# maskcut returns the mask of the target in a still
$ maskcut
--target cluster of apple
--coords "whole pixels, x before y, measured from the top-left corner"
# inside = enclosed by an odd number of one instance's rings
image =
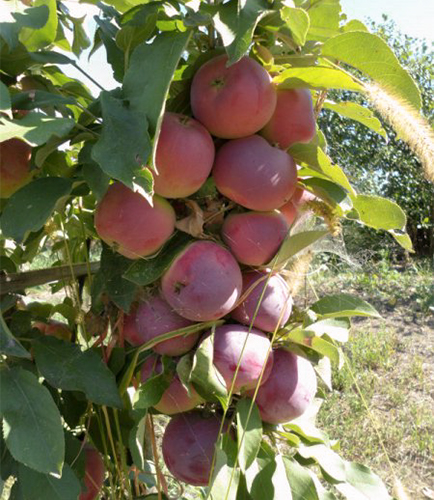
[[[195,240],[180,251],[162,276],[158,294],[153,290],[125,316],[123,336],[131,345],[140,346],[162,334],[202,322],[225,318],[225,323],[215,329],[213,339],[213,363],[229,391],[249,397],[260,383],[255,400],[263,421],[273,424],[283,423],[302,415],[316,393],[316,376],[308,360],[282,349],[271,349],[270,334],[288,321],[293,306],[288,283],[277,273],[268,273],[266,266],[277,252],[308,193],[297,186],[297,167],[286,149],[293,143],[310,141],[315,134],[315,120],[310,93],[307,89],[276,90],[267,71],[253,59],[246,57],[228,67],[225,55],[208,60],[195,74],[191,88],[191,107],[194,118],[169,112],[164,115],[156,150],[155,194],[152,205],[140,194],[119,183],[112,184],[96,209],[95,226],[100,238],[127,258],[136,259],[155,254],[170,238],[175,228],[176,210],[180,200],[197,192],[211,175],[222,200],[229,199],[235,207],[224,219],[219,237]],[[164,460],[171,473],[178,479],[194,485],[208,484],[213,453],[221,422],[216,414],[210,415],[195,407],[205,402],[198,387],[183,383],[175,374],[172,381],[154,408],[161,413],[173,415],[165,431],[162,447]],[[198,332],[159,342],[141,367],[141,382],[163,370],[159,355],[178,357],[191,351],[211,334],[207,331],[201,339]]]

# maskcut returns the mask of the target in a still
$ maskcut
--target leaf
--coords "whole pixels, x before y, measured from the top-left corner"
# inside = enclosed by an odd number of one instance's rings
[[[287,430],[295,433],[303,438],[303,442],[312,443],[324,443],[328,444],[329,442],[327,435],[315,426],[316,417],[322,402],[320,399],[314,399],[313,401],[304,413],[299,417],[282,426]]]
[[[178,231],[168,241],[159,252],[157,255],[146,259],[139,259],[132,264],[123,275],[124,278],[138,285],[143,286],[149,285],[159,279],[172,262],[179,252],[180,252],[184,249],[186,245],[192,241],[191,237],[185,233]]]
[[[63,54],[53,51],[46,50],[30,53],[30,56],[34,61],[45,64],[70,64],[75,65],[75,61]]]
[[[147,123],[145,118],[139,113],[126,107],[122,101],[114,97],[108,92],[102,92],[100,97],[103,120],[103,128],[100,137],[92,149],[91,155],[105,173],[109,176],[120,181],[132,189],[135,173],[146,165],[151,149],[150,140],[147,131]]]
[[[346,212],[352,209],[353,205],[352,201],[347,191],[339,185],[330,181],[315,177],[302,180],[303,184],[310,189],[313,193],[321,198],[329,204],[339,207],[341,213]]]
[[[11,97],[10,97],[8,88],[4,83],[0,81],[0,112],[6,113],[10,118],[11,116]]]
[[[369,128],[383,137],[387,140],[387,134],[381,123],[371,110],[354,102],[340,102],[338,103],[326,100],[323,104],[323,108],[331,110],[343,116],[359,122]]]
[[[69,15],[69,19],[73,22],[73,36],[72,51],[78,58],[82,52],[82,51],[90,47],[91,43],[83,27],[83,22],[86,16],[79,18],[75,18]]]
[[[336,481],[339,482],[345,481],[346,477],[346,469],[344,460],[335,452],[325,445],[321,444],[317,444],[309,446],[302,445],[298,450],[298,454],[305,459],[313,458],[320,465],[321,469],[325,471],[327,475]]]
[[[69,194],[72,187],[72,181],[64,178],[48,177],[35,180],[20,189],[10,197],[1,217],[1,225],[4,236],[12,238],[19,242],[22,241],[26,233],[30,231],[37,231],[43,226],[53,211],[57,202],[60,198]]]
[[[342,187],[355,196],[355,192],[342,169],[337,165],[333,165],[328,157],[319,145],[312,143],[307,144],[297,144],[289,148],[288,152],[298,164],[304,164]]]
[[[338,365],[340,360],[339,353],[337,347],[320,337],[313,336],[311,332],[300,329],[297,328],[284,338],[286,340],[301,345],[308,347],[323,356],[327,356],[334,363]]]
[[[414,253],[414,250],[412,242],[409,235],[406,233],[393,230],[388,231],[399,244],[402,247],[410,252]]]
[[[231,438],[223,435],[216,444],[215,451],[216,458],[211,483],[209,495],[211,500],[237,500],[237,491],[240,478],[240,472],[238,468],[236,468],[234,461],[230,455],[233,455],[234,448]],[[226,442],[229,446],[225,446]],[[228,449],[230,445],[232,449]]]
[[[314,303],[311,308],[316,314],[320,315],[324,318],[343,317],[359,316],[376,317],[380,317],[379,313],[368,303],[357,297],[343,293],[339,294],[329,295]]]
[[[61,95],[39,90],[33,90],[29,91],[23,92],[14,95],[12,98],[12,106],[16,109],[22,109],[29,110],[49,106],[56,106],[70,104],[76,104],[77,102],[75,98],[69,97],[65,97]]]
[[[229,58],[228,63],[232,64],[238,61],[248,53],[252,40],[253,34],[257,24],[260,20],[267,12],[269,8],[265,0],[245,0],[241,3],[236,0],[232,0],[227,3],[219,6],[218,10],[213,19],[214,26],[220,35]]]
[[[341,31],[345,32],[354,31],[362,31],[369,32],[369,29],[367,28],[365,24],[358,20],[354,19],[349,21],[345,24],[345,25],[341,27]]]
[[[145,444],[146,422],[147,412],[144,412],[130,432],[129,435],[128,445],[134,464],[141,470],[145,469],[146,448]]]
[[[20,464],[18,474],[19,487],[23,494],[26,500],[76,500],[81,491],[81,487],[80,482],[68,464],[64,464],[61,477],[57,478],[47,474],[42,474]]]
[[[48,18],[44,26],[38,29],[26,28],[21,30],[19,38],[21,43],[23,43],[29,52],[32,52],[43,48],[54,42],[56,37],[58,21],[56,0],[35,0],[33,4],[34,7],[46,6],[49,10]]]
[[[0,142],[13,138],[20,138],[24,140],[32,146],[38,146],[43,144],[49,140],[52,135],[60,137],[69,133],[75,124],[74,120],[67,118],[57,118],[49,117],[41,113],[32,112],[18,120],[8,120],[2,117],[0,121],[1,125],[0,132]]]
[[[303,327],[305,331],[312,332],[317,336],[321,336],[326,334],[333,339],[340,342],[344,342],[348,341],[349,330],[351,326],[350,322],[348,318],[331,318],[327,319],[321,320]]]
[[[238,450],[239,448],[238,462],[243,472],[250,467],[256,458],[261,445],[262,437],[262,422],[257,405],[247,398],[239,400],[236,407],[237,428]]]
[[[29,359],[31,358],[30,354],[24,348],[19,341],[15,338],[5,322],[2,314],[0,312],[0,352],[8,356],[12,356]]]
[[[293,500],[319,500],[318,494],[314,482],[307,469],[299,464],[297,461],[289,457],[283,457],[283,462],[288,480],[291,488]]]
[[[312,40],[323,41],[334,35],[338,32],[339,26],[341,6],[340,5],[339,0],[318,0],[313,2],[308,11],[310,19],[310,28],[308,34],[308,40]]]
[[[98,32],[101,39],[105,47],[106,51],[107,62],[109,63],[113,71],[113,76],[118,83],[122,83],[125,69],[125,59],[124,54],[115,43],[115,37],[118,31],[117,27],[107,19],[99,18],[94,18],[99,27]]]
[[[341,70],[324,66],[313,66],[309,67],[293,67],[285,70],[273,79],[273,82],[281,89],[306,88],[325,90],[330,89],[341,89],[362,92],[364,88],[359,84],[347,73]]]
[[[11,12],[12,17],[15,19],[15,22],[4,22],[0,23],[1,32],[1,36],[8,45],[11,51],[17,48],[19,41],[18,37],[21,30],[26,27],[34,30],[42,28],[46,25],[49,15],[49,8],[45,5],[32,7],[24,10],[24,13],[16,12]],[[24,51],[25,48],[22,46]]]
[[[404,70],[397,58],[386,42],[376,35],[360,31],[343,33],[326,40],[321,50],[323,56],[331,57],[354,67],[369,76],[377,83],[390,93],[408,102],[418,109],[421,105],[420,93],[415,82],[408,72]]]
[[[363,224],[376,229],[393,230],[404,230],[406,223],[406,216],[402,209],[393,201],[378,196],[370,195],[358,195],[352,197],[354,208],[358,211],[359,219]]]
[[[309,16],[304,9],[287,7],[281,7],[280,14],[282,19],[290,30],[295,43],[300,46],[304,45],[306,40],[306,36],[310,25],[310,20]]]
[[[7,448],[16,460],[42,473],[61,474],[65,450],[63,430],[59,411],[47,389],[39,383],[36,377],[30,372],[19,367],[9,369],[4,367],[0,372],[1,394],[1,403],[0,413],[3,419],[3,433]]]
[[[84,392],[89,400],[97,404],[122,408],[122,404],[116,384],[114,375],[95,351],[91,349],[82,351],[78,345],[63,341],[53,337],[44,336],[33,342],[34,353],[36,364],[43,377],[54,387],[68,391],[79,391]]]
[[[381,479],[368,468],[360,464],[353,462],[345,462],[346,479],[346,483],[341,483],[334,485],[343,496],[349,500],[390,500],[391,498],[387,491],[387,490]]]
[[[191,36],[191,32],[187,31],[182,33],[174,32],[159,33],[150,45],[145,41],[136,47],[131,56],[130,64],[124,78],[123,89],[124,97],[129,100],[131,110],[139,113],[140,116],[147,119],[149,126],[149,135],[154,138],[153,160],[154,158],[159,131],[171,80],[180,58]]]
[[[282,264],[301,251],[305,249],[329,233],[325,230],[314,230],[312,231],[306,231],[290,235],[287,236],[277,254],[265,267],[269,267],[273,266],[277,267]]]
[[[211,334],[202,341],[197,349],[193,359],[193,365],[190,378],[199,394],[207,400],[217,400],[221,402],[223,406],[227,405],[227,401],[228,397],[226,385],[223,379],[213,364],[213,335]]]

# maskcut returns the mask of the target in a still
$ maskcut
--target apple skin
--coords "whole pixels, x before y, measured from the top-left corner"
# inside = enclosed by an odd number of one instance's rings
[[[291,226],[297,217],[298,213],[297,209],[291,199],[279,208],[279,212],[284,216],[288,226]]]
[[[99,452],[93,448],[86,446],[84,450],[85,454],[85,477],[84,481],[86,490],[79,495],[79,500],[92,500],[96,499],[103,485],[105,473],[105,468],[103,460]]]
[[[175,221],[175,212],[169,203],[164,199],[155,195],[153,199],[154,206],[150,205],[148,201],[139,192],[134,192],[120,182],[114,182],[109,188],[97,207],[95,214],[95,228],[100,238],[122,255],[130,259],[136,259],[153,254],[168,240],[174,231]]]
[[[262,420],[272,424],[278,424],[287,422],[301,416],[312,402],[317,390],[317,382],[315,372],[310,362],[303,358],[285,350],[281,349],[274,350],[274,359],[273,368],[266,382],[259,388],[256,399],[256,403],[259,409]],[[253,391],[249,391],[248,395],[253,397]]]
[[[262,130],[261,135],[267,139],[271,144],[276,145],[282,149],[286,149],[296,143],[308,143],[312,140],[316,133],[316,123],[310,90],[306,89],[277,90],[277,104],[273,115],[270,120]]]
[[[37,328],[42,334],[49,336],[53,336],[61,340],[70,341],[72,336],[72,332],[66,324],[55,320],[48,320],[48,322],[37,321],[32,324],[33,328]]]
[[[282,328],[288,320],[292,311],[292,300],[289,288],[284,279],[278,274],[272,274],[267,281],[268,272],[264,271],[243,272],[243,296],[257,281],[258,283],[251,291],[244,301],[236,308],[231,312],[231,317],[243,324],[250,325],[254,317],[253,326],[267,332],[274,332],[277,327]],[[256,307],[261,299],[259,308]],[[262,277],[263,281],[259,281]]]
[[[297,187],[290,201],[296,208],[300,207],[308,202],[316,199],[316,196],[312,193],[305,189],[301,187]]]
[[[270,211],[278,208],[291,198],[295,190],[297,181],[297,170],[294,160],[286,152],[272,146],[262,137],[257,134],[244,138],[228,141],[217,152],[212,174],[218,191],[236,203],[251,210],[260,211]]]
[[[235,393],[255,388],[264,365],[266,363],[261,383],[265,382],[271,372],[273,361],[273,353],[271,352],[267,359],[270,342],[267,336],[262,332],[252,327],[250,333],[248,327],[236,324],[226,324],[216,328],[214,338],[213,362],[216,367],[225,381],[228,392],[231,387],[238,362],[247,336],[247,341],[242,356],[233,391]]]
[[[197,241],[188,245],[175,259],[162,277],[161,288],[163,297],[178,314],[192,321],[209,321],[221,318],[230,312],[235,306],[240,294],[242,286],[242,275],[238,264],[230,252],[218,244],[208,241]]]
[[[233,254],[240,263],[251,266],[260,266],[270,262],[279,249],[289,230],[289,226],[284,216],[277,211],[267,212],[259,212],[249,211],[249,212],[229,214],[226,218],[222,227],[222,236],[223,240],[228,246]]]
[[[32,174],[30,167],[30,162],[32,151],[31,146],[18,138],[13,138],[0,143],[0,198],[8,198],[31,180]]]
[[[193,322],[177,314],[168,303],[158,296],[154,296],[143,302],[139,305],[136,314],[135,326],[138,336],[138,342],[134,338],[132,342],[127,338],[130,343],[134,345],[140,345],[149,341],[162,334],[192,325]],[[152,349],[159,354],[164,354],[168,356],[179,356],[186,353],[192,349],[199,339],[200,333],[194,333],[184,336],[179,336],[156,344]]]
[[[169,198],[184,198],[194,193],[203,185],[210,173],[214,162],[215,150],[214,144],[210,134],[204,126],[196,120],[181,114],[166,112],[164,116],[156,150],[156,165],[158,172],[154,177],[155,184],[154,189],[157,194]]]
[[[154,407],[158,411],[167,415],[171,415],[179,413],[186,412],[191,410],[203,402],[203,401],[192,385],[189,385],[189,393],[184,386],[176,373],[169,386],[164,392],[160,400]],[[143,383],[151,377],[156,375],[162,372],[162,364],[160,360],[157,356],[150,356],[145,361],[141,369],[141,382]]]
[[[196,73],[191,84],[191,105],[194,116],[216,137],[230,139],[244,137],[258,132],[270,119],[275,109],[276,103],[276,92],[270,76],[264,68],[254,60],[248,57],[244,57],[227,68],[228,59],[226,55],[222,55],[207,61]]]
[[[195,486],[206,486],[209,481],[213,456],[221,424],[221,419],[214,415],[206,417],[198,410],[190,412],[179,414],[172,418],[166,428],[163,436],[162,447],[163,459],[170,472],[176,479]],[[227,425],[223,425],[223,430],[227,429]]]

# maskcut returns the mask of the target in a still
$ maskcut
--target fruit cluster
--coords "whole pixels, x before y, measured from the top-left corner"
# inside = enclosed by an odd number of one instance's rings
[[[221,224],[219,235],[207,235],[190,243],[180,251],[162,276],[158,295],[152,292],[125,316],[123,336],[132,346],[140,346],[163,334],[201,322],[225,319],[225,323],[213,331],[213,363],[229,392],[251,398],[259,384],[256,400],[263,421],[273,424],[284,423],[303,414],[316,393],[316,377],[311,364],[305,359],[283,349],[272,349],[269,335],[287,322],[291,314],[292,302],[289,286],[283,277],[267,270],[266,266],[276,254],[297,215],[297,209],[311,195],[297,186],[297,167],[286,149],[295,142],[309,142],[315,134],[315,120],[310,93],[307,89],[276,91],[266,70],[253,59],[246,57],[228,67],[225,55],[208,60],[195,74],[191,88],[191,107],[194,118],[169,112],[164,115],[156,150],[155,194],[152,205],[140,194],[119,183],[112,184],[96,209],[95,225],[100,238],[127,258],[136,259],[154,254],[171,236],[175,228],[175,209],[181,200],[196,193],[211,175],[222,200],[230,200],[233,208]],[[154,409],[168,415],[174,415],[166,429],[162,444],[165,463],[174,477],[194,485],[208,484],[214,448],[222,421],[215,413],[210,416],[195,408],[205,402],[199,388],[184,383],[176,374]],[[146,358],[141,368],[141,383],[164,370],[159,355],[176,357],[187,354],[212,334],[208,332],[201,338],[198,332],[161,341],[153,347],[154,354]]]

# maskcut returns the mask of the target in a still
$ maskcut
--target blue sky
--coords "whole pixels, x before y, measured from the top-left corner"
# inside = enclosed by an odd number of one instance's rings
[[[382,22],[382,14],[386,14],[396,22],[398,29],[404,33],[414,37],[427,39],[431,44],[434,40],[434,0],[341,0],[342,11],[347,14],[348,19],[358,19],[366,22],[370,18],[377,22]],[[112,78],[112,72],[105,59],[104,50],[98,50],[92,57],[89,63],[86,55],[82,55],[79,65],[87,71],[108,91],[120,85]],[[66,0],[66,3],[75,17],[80,17],[87,13],[86,23],[88,28],[94,29],[95,25],[91,18],[98,11],[96,7]],[[83,75],[73,68],[68,68],[67,73],[71,76],[81,79]],[[93,84],[85,79],[85,82],[96,95],[100,92]]]

